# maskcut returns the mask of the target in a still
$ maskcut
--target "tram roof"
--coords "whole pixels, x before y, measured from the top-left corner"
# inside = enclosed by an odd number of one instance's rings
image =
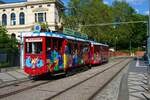
[[[98,45],[107,46],[108,48],[108,45],[100,43],[93,41],[80,38],[71,36],[65,34],[50,32],[25,32],[21,33],[21,36],[24,37],[35,37],[39,36],[52,37],[61,38],[75,40],[86,42],[90,42],[91,44]]]
[[[92,43],[90,44],[96,45],[100,45],[109,47],[107,46],[109,45],[100,43],[94,41],[89,41]]]
[[[68,39],[81,41],[88,42],[88,40],[80,38],[67,35],[59,33],[49,32],[25,32],[21,33],[21,36],[24,37],[35,37],[39,36],[52,37],[61,38]]]

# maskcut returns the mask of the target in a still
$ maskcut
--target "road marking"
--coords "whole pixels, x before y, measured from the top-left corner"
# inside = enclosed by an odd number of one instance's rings
[[[136,67],[148,67],[146,66],[140,66],[139,59],[137,59],[136,63]]]

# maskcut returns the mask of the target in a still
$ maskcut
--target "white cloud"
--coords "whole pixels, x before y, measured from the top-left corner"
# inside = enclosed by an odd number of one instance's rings
[[[105,1],[103,1],[103,3],[109,5],[109,2]]]
[[[139,10],[137,9],[134,10],[138,13],[139,13]]]
[[[145,11],[144,13],[145,15],[149,15],[149,11]]]
[[[128,2],[128,3],[137,5],[142,4],[146,2],[146,0],[122,0],[127,2]]]

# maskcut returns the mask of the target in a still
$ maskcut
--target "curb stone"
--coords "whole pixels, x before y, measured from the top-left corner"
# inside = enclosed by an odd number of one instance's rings
[[[0,73],[5,72],[16,70],[21,68],[18,66],[16,67],[10,67],[4,68],[0,68]]]

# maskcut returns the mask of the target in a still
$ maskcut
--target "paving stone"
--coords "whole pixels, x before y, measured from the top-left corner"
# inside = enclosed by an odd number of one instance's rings
[[[131,96],[129,96],[129,100],[140,100],[142,99],[137,97]]]
[[[144,62],[140,61],[139,66],[137,67],[132,67],[132,70],[129,70],[128,79],[128,86],[129,96],[129,100],[146,100],[146,98],[142,95],[143,94],[141,93],[146,94],[147,84],[147,73],[146,73],[147,71],[145,67],[148,67],[146,66],[145,66]],[[149,95],[147,92],[148,96],[149,96]],[[135,62],[137,63],[136,60]]]
[[[17,80],[15,78],[11,76],[6,73],[0,73],[0,79],[5,82],[6,81],[10,81]]]
[[[24,75],[27,76],[29,75],[23,71],[25,70],[16,70],[16,72],[20,72],[19,73]]]
[[[9,75],[12,75],[10,76],[17,78],[15,79],[19,79],[26,78],[26,76],[18,72],[14,71],[10,71],[6,73],[9,73]]]
[[[143,94],[148,98],[150,99],[150,92],[144,92]]]
[[[22,79],[27,78],[28,75],[22,70],[20,68],[19,70],[15,70],[11,71],[3,72],[0,73],[0,85],[2,83],[14,81]]]
[[[130,96],[133,97],[139,98],[141,100],[141,99],[145,99],[143,95],[141,93],[143,92],[136,92],[134,93],[130,93]],[[130,100],[132,100],[131,98]]]

